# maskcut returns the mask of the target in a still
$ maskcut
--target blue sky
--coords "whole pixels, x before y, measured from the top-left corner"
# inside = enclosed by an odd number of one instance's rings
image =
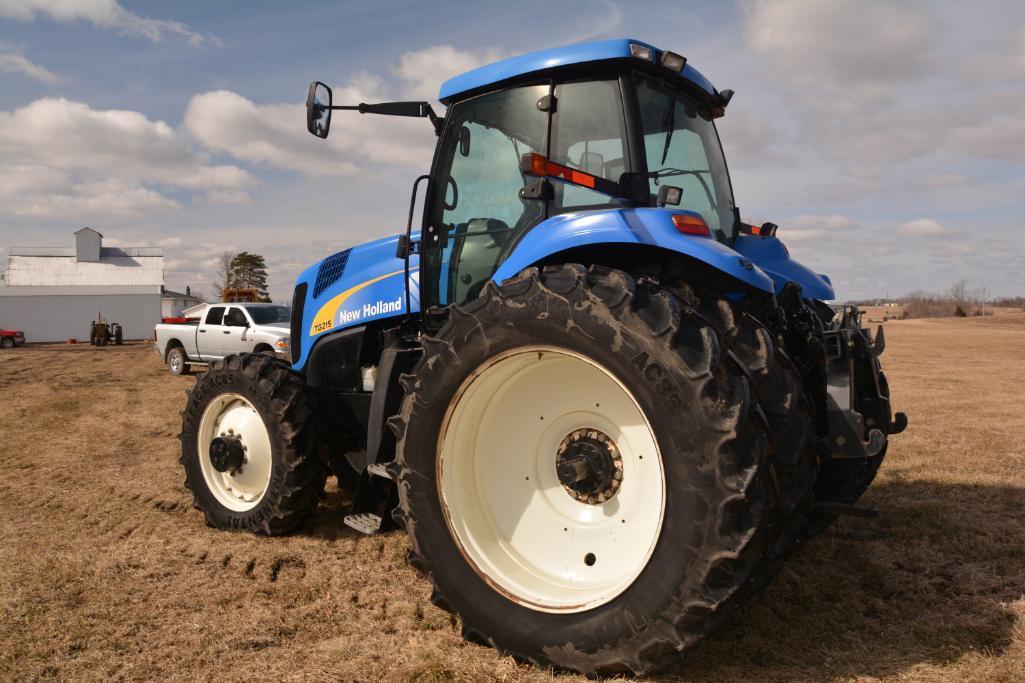
[[[103,232],[108,244],[164,246],[168,287],[210,290],[215,257],[224,250],[256,250],[268,258],[273,296],[287,300],[294,276],[305,266],[345,246],[399,231],[412,180],[429,165],[434,136],[425,122],[362,116],[339,117],[326,144],[306,135],[301,104],[307,83],[315,77],[335,85],[337,99],[432,98],[443,78],[503,56],[594,38],[632,36],[681,53],[718,86],[738,92],[720,126],[741,212],[748,218],[775,221],[793,255],[832,277],[842,299],[946,288],[961,278],[998,296],[1025,293],[1021,267],[1025,251],[1025,5],[1003,0],[975,3],[862,0],[761,0],[730,2],[410,2],[339,3],[201,2],[148,3],[107,0],[0,0],[0,257],[9,246],[67,245],[74,230],[87,224]]]

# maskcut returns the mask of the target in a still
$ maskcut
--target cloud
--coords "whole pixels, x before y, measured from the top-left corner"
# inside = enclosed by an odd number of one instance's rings
[[[1013,35],[1003,41],[1003,45],[997,50],[987,50],[968,60],[967,65],[963,67],[963,77],[967,80],[999,81],[1025,79],[1025,26],[1017,30]]]
[[[366,175],[366,164],[391,164],[425,169],[431,161],[435,140],[427,121],[395,117],[386,118],[349,112],[334,112],[329,139],[321,141],[313,137],[305,129],[305,107],[303,103],[258,104],[235,92],[220,90],[196,95],[190,100],[185,113],[184,126],[197,140],[210,149],[250,163],[296,171],[308,175]],[[441,82],[451,76],[493,59],[498,53],[492,50],[477,53],[460,50],[445,44],[403,54],[391,70],[401,82],[393,87],[379,76],[361,73],[333,91],[335,104],[386,101],[392,99],[434,99]]]
[[[403,96],[411,99],[432,101],[436,99],[441,85],[448,78],[500,59],[503,54],[501,50],[494,48],[479,52],[473,52],[460,50],[450,45],[436,45],[421,50],[404,53],[400,58],[399,63],[391,69],[404,83],[402,87]]]
[[[884,0],[757,0],[747,7],[746,32],[748,45],[764,59],[773,65],[781,77],[808,86],[822,87],[841,82],[844,89],[859,85],[863,88],[908,81],[932,70],[936,64],[932,51],[937,23],[930,13],[908,2]]]
[[[0,72],[9,73],[20,73],[33,79],[50,86],[58,84],[62,79],[55,73],[31,61],[21,54],[17,52],[5,50],[2,44],[0,44]]]
[[[846,216],[840,215],[800,215],[788,219],[780,223],[782,229],[785,225],[788,229],[801,230],[818,230],[824,232],[848,231],[860,227],[858,222]]]
[[[199,45],[205,42],[219,42],[216,38],[191,31],[186,25],[176,21],[144,18],[123,8],[116,0],[0,0],[0,17],[31,22],[38,15],[45,15],[58,22],[86,21],[98,27],[118,30],[123,34],[140,36],[159,44],[167,37],[175,37],[193,45]]]
[[[905,223],[897,229],[900,234],[911,236],[934,236],[943,234],[947,232],[946,228],[934,219],[924,218]]]
[[[187,140],[167,124],[134,111],[94,109],[83,103],[46,97],[14,111],[0,111],[0,157],[5,161],[0,169],[0,210],[11,215],[86,220],[120,220],[176,209],[181,203],[161,190],[188,192],[244,191],[256,182],[247,171],[233,165],[212,165],[190,148]]]
[[[963,174],[957,173],[932,173],[924,176],[920,177],[915,181],[915,185],[920,189],[927,190],[933,190],[948,189],[968,186],[974,182],[972,178]]]

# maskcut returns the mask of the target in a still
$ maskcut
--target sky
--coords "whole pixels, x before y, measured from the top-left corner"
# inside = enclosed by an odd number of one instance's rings
[[[445,78],[502,57],[592,39],[629,36],[681,54],[719,88],[737,91],[719,125],[738,204],[745,219],[775,222],[793,257],[832,277],[840,299],[894,296],[915,290],[944,291],[961,278],[997,297],[1025,294],[1025,3],[1015,1],[783,0],[617,2],[613,0],[418,2],[134,2],[111,0],[0,0],[0,260],[11,246],[71,246],[73,232],[86,224],[105,234],[105,245],[164,247],[167,287],[211,293],[218,254],[242,250],[264,254],[273,298],[287,301],[297,273],[337,250],[403,230],[412,181],[429,168],[435,138],[427,121],[337,113],[327,142],[306,133],[303,103],[308,83],[315,78],[333,85],[336,102],[433,99]]]

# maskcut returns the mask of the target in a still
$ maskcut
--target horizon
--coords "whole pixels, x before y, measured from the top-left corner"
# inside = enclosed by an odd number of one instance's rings
[[[307,82],[319,78],[335,88],[336,100],[435,99],[441,81],[496,59],[575,42],[627,35],[682,54],[718,88],[737,91],[724,119],[718,122],[739,206],[745,219],[773,221],[794,257],[832,278],[839,300],[893,298],[919,290],[942,293],[959,280],[988,290],[992,298],[1020,296],[1024,246],[1008,237],[1025,228],[1025,8],[1008,1],[990,4],[999,23],[961,5],[883,1],[820,3],[798,0],[695,4],[691,9],[653,1],[640,13],[614,1],[532,5],[550,18],[542,24],[518,21],[533,7],[452,3],[444,14],[408,1],[360,5],[174,4],[74,0],[61,6],[38,0],[0,0],[0,240],[0,258],[17,246],[69,246],[72,232],[87,225],[103,233],[105,246],[157,246],[164,249],[166,287],[208,293],[219,253],[247,250],[267,259],[272,298],[287,302],[297,273],[340,249],[401,231],[412,180],[429,166],[435,139],[426,122],[338,116],[327,142],[306,133],[303,104]]]

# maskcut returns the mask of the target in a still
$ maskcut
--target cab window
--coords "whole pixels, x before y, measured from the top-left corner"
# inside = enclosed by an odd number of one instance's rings
[[[561,83],[556,86],[556,108],[552,120],[551,161],[619,184],[626,169],[625,130],[619,80],[594,81]],[[563,211],[581,207],[614,206],[621,204],[623,200],[577,185],[554,181],[553,211]]]
[[[231,307],[225,316],[224,320],[224,324],[229,326],[248,327],[249,323],[245,313],[239,307]]]
[[[214,307],[209,309],[204,322],[208,325],[221,325],[225,310],[224,307]]]

